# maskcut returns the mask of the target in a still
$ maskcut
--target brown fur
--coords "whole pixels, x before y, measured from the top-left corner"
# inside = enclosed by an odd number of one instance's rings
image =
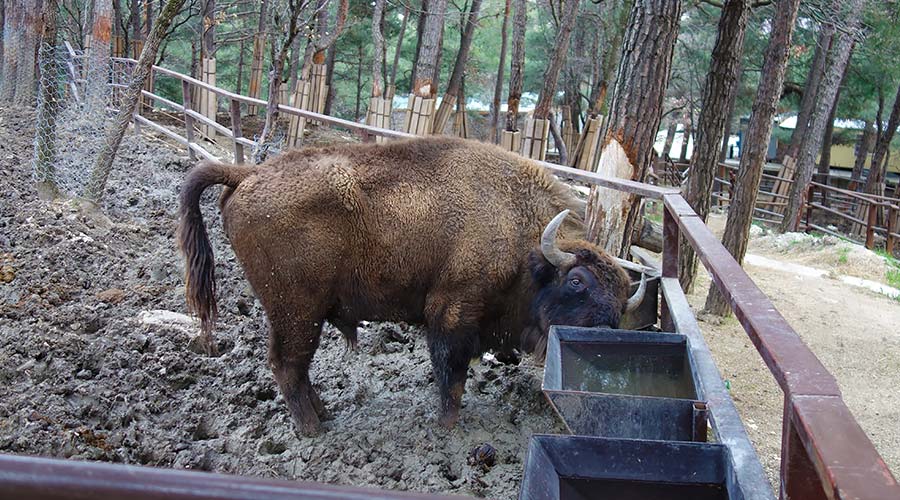
[[[427,324],[433,366],[442,396],[442,423],[453,425],[466,376],[457,366],[490,347],[507,353],[518,347],[524,329],[538,332],[524,337],[537,347],[545,326],[533,324],[531,308],[536,289],[527,266],[547,222],[564,209],[574,210],[559,232],[565,239],[584,234],[579,204],[569,189],[536,164],[492,145],[456,139],[426,138],[375,145],[346,145],[290,151],[255,167],[233,167],[204,162],[190,173],[183,188],[179,243],[186,256],[187,305],[200,316],[205,334],[211,331],[216,312],[212,252],[199,213],[199,196],[205,187],[218,183],[228,185],[220,200],[225,231],[270,322],[270,363],[296,421],[305,433],[315,432],[322,406],[309,384],[308,368],[317,347],[322,321],[328,319],[354,344],[360,320],[394,320]],[[561,249],[595,255],[591,263],[579,258],[614,294],[617,308],[625,307],[628,277],[604,251],[583,241],[561,241]]]

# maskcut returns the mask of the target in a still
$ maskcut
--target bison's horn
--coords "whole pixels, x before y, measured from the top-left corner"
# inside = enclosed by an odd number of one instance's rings
[[[573,264],[575,260],[575,255],[563,251],[558,248],[556,241],[557,234],[559,227],[569,212],[568,209],[561,212],[550,221],[543,232],[541,239],[541,250],[544,256],[554,267],[559,268]]]
[[[634,294],[627,300],[626,305],[626,313],[630,312],[636,309],[643,301],[646,289],[646,274],[641,273],[641,280],[638,288]]]

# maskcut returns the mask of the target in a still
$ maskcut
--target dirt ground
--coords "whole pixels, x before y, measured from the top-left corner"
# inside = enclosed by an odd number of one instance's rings
[[[885,267],[883,259],[862,247],[831,238],[813,238],[806,235],[760,235],[755,230],[747,253],[787,263],[794,263],[830,272],[826,277],[812,277],[760,265],[744,264],[747,272],[837,380],[847,405],[895,475],[900,475],[900,386],[900,301],[839,281],[837,276],[846,275],[883,282]],[[738,321],[732,317],[723,320],[699,314],[700,324],[723,378],[729,381],[733,398],[773,485],[777,485],[779,467],[783,395]],[[702,310],[710,281],[708,275],[701,273],[700,280],[688,299],[696,311]],[[724,229],[725,216],[713,215],[708,224],[719,236]]]
[[[212,188],[206,196],[204,216],[216,254],[220,319],[215,333],[223,356],[211,358],[193,352],[191,341],[198,329],[178,313],[185,313],[181,261],[173,242],[179,185],[190,164],[181,152],[153,140],[127,138],[109,184],[104,210],[109,220],[86,216],[68,203],[39,201],[30,186],[32,116],[25,112],[4,109],[0,114],[0,270],[0,450],[8,452],[382,487],[392,489],[466,494],[494,498],[516,497],[527,443],[531,433],[564,432],[540,391],[541,371],[526,360],[516,367],[488,361],[471,368],[459,425],[449,433],[436,426],[436,395],[422,332],[407,325],[371,324],[361,328],[359,353],[347,352],[340,334],[328,327],[311,374],[331,415],[324,434],[315,438],[298,438],[266,364],[266,330],[264,318],[223,235]],[[470,449],[487,442],[497,449],[496,465],[486,470],[466,463]]]

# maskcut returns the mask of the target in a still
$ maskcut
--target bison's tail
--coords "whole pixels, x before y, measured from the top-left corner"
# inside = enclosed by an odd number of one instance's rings
[[[207,348],[212,349],[211,334],[217,315],[217,308],[215,299],[214,258],[212,249],[200,210],[200,197],[206,188],[213,185],[222,184],[234,188],[245,178],[255,171],[254,167],[231,166],[209,161],[203,161],[189,173],[181,189],[180,196],[179,223],[176,237],[179,247],[185,258],[185,294],[188,308],[200,318],[202,337],[208,343]]]

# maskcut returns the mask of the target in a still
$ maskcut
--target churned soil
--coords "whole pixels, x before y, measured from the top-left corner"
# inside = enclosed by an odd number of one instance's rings
[[[504,365],[490,359],[471,367],[459,425],[450,432],[436,426],[436,393],[422,331],[418,327],[387,323],[363,324],[358,352],[347,351],[339,332],[327,325],[311,375],[330,413],[324,434],[314,438],[298,437],[266,363],[266,326],[264,317],[223,234],[216,204],[219,189],[210,189],[204,198],[204,215],[216,256],[220,317],[215,333],[222,356],[208,357],[195,351],[196,324],[185,315],[181,258],[174,246],[178,188],[191,163],[181,151],[152,137],[127,137],[108,187],[102,215],[88,213],[71,202],[38,200],[31,183],[33,116],[29,110],[0,109],[0,293],[0,451],[6,452],[381,487],[392,489],[466,494],[494,498],[516,497],[527,443],[531,433],[564,432],[540,391],[541,370],[526,357],[519,365]],[[466,461],[471,450],[485,442],[496,448],[496,462],[491,468]]]

